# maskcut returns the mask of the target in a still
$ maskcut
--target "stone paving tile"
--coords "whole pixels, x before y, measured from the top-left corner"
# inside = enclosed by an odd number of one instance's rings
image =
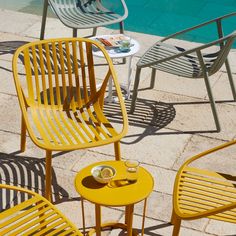
[[[149,219],[150,218],[167,222],[170,222],[172,210],[172,199],[171,195],[164,193],[153,191],[147,200],[147,206],[146,215]],[[134,213],[140,215],[144,214],[143,213],[143,201],[135,205],[134,212]]]
[[[38,21],[39,21],[39,16],[28,14],[27,15],[23,13],[10,11],[8,10],[0,9],[0,26],[1,32],[5,32],[9,33],[20,34],[23,32],[24,32],[35,23]],[[14,22],[13,20],[14,18]]]
[[[177,131],[176,133],[186,132],[189,133],[199,133],[199,134],[224,140],[228,140],[232,139],[235,135],[234,131],[235,123],[235,109],[233,109],[232,105],[225,103],[217,103],[216,105],[218,112],[220,123],[222,128],[221,132],[215,132],[215,125],[211,110],[210,105],[207,101],[200,99],[178,95],[170,93],[162,92],[155,90],[150,91],[144,91],[140,92],[140,100],[143,102],[151,100],[154,101],[160,101],[169,105],[171,104],[174,108],[175,112],[173,121],[165,127]]]
[[[16,95],[16,91],[15,87],[14,82],[12,71],[12,63],[9,61],[0,60],[0,68],[1,80],[0,93],[11,94]],[[2,107],[1,109],[3,109]]]
[[[209,233],[221,236],[232,236],[236,235],[236,224],[235,224],[224,222],[214,220],[210,220],[209,223],[206,228],[206,232]]]
[[[0,42],[0,52],[1,68],[2,66],[2,60],[7,60],[11,62],[13,55],[13,54],[18,47],[30,41],[32,41],[32,39],[28,37],[25,37],[11,33],[12,34],[0,32],[1,41]],[[11,65],[10,66],[11,68]]]
[[[228,77],[226,73],[221,73],[218,80],[216,81],[212,87],[213,89],[214,96],[216,101],[224,103],[229,103],[232,105],[236,105],[236,104],[233,100],[233,97],[231,89],[229,82]],[[236,77],[235,73],[234,75],[233,73],[234,82],[236,78]]]
[[[96,152],[95,152],[90,149],[88,149],[85,154],[81,157],[79,159],[73,167],[72,170],[73,171],[77,172],[83,168],[93,163],[103,161],[107,161],[114,160],[114,156],[106,155]]]
[[[82,223],[82,217],[81,202],[79,197],[75,198],[70,198],[64,197],[62,200],[55,203],[54,203],[57,208],[70,220],[82,231],[83,224]],[[86,206],[86,213],[89,212]],[[92,216],[90,220],[90,222],[93,218],[93,216]],[[89,220],[89,217],[87,213],[87,217]],[[87,204],[84,205],[87,206]]]
[[[6,130],[13,133],[18,132],[19,134],[20,130],[21,118],[21,114],[19,106],[17,97],[1,93],[0,94],[0,121],[1,119],[0,126],[0,130]]]
[[[148,133],[145,133],[145,129],[137,127],[132,127],[126,136],[121,142],[121,150],[122,158],[127,159],[136,159],[142,162],[140,163],[145,163],[153,165],[157,165],[161,167],[170,168],[174,165],[175,159],[179,156],[183,149],[186,143],[190,137],[190,135],[182,135],[178,137],[175,135],[166,135],[168,136],[160,135],[156,135],[154,131],[152,134],[152,127],[148,127],[150,128]],[[107,145],[105,146],[91,149],[98,152],[109,155],[114,155],[113,145]],[[163,149],[162,147],[168,145],[168,148]]]
[[[235,155],[236,147],[232,146],[204,157],[195,162],[195,165],[200,168],[212,168],[218,171],[223,171],[227,169],[227,173],[234,174],[235,172],[234,167],[236,163],[235,162]],[[205,151],[206,150],[213,148],[220,145],[224,143],[223,141],[214,139],[210,139],[202,136],[193,136],[186,146],[185,149],[179,158],[177,159],[175,164],[173,168],[177,171],[183,163],[188,159],[193,156]]]
[[[173,226],[168,222],[165,222],[148,218],[146,218],[145,222],[145,226],[144,235],[149,236],[168,236],[172,235]],[[181,227],[180,236],[210,236],[213,234],[208,234],[200,231],[184,227]],[[139,230],[139,232],[141,231],[142,221],[142,217],[140,216],[135,215],[133,225],[135,229]],[[114,236],[119,234],[114,234],[113,231],[110,235]]]
[[[155,85],[154,89],[160,90],[166,92],[183,95],[191,97],[202,98],[204,98],[207,94],[206,87],[203,79],[193,79],[177,76],[167,73],[161,71],[157,71],[156,74]],[[148,86],[150,82],[150,77],[146,77],[145,79],[141,73],[140,88],[140,89],[148,87]],[[222,75],[222,72],[218,72],[210,77],[210,79],[212,86],[216,83]],[[194,88],[195,89],[190,89],[190,88]],[[214,88],[213,90],[213,94],[214,92]]]
[[[52,165],[55,167],[68,170],[72,170],[75,165],[79,162],[79,163],[83,162],[82,163],[86,162],[87,156],[87,149],[79,149],[81,150],[77,150],[68,152],[53,152],[53,161]]]
[[[152,175],[155,181],[154,182],[154,191],[157,191],[162,193],[166,193],[171,195],[173,191],[173,187],[176,174],[176,172],[171,170],[165,169],[158,166],[158,163],[154,166],[152,166],[145,164],[141,164],[141,166],[148,170]]]

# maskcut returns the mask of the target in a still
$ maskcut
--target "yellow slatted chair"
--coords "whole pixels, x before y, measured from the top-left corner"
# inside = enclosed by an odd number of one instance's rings
[[[58,209],[42,196],[34,192],[18,187],[8,185],[0,184],[1,198],[1,202],[4,199],[3,194],[5,193],[6,197],[13,196],[11,203],[5,202],[9,204],[5,209],[1,209],[0,216],[0,235],[6,235],[10,236],[21,235],[32,235],[36,236],[45,235],[49,236],[52,235],[68,235],[81,236],[83,235],[74,224],[67,219]]]
[[[120,160],[120,139],[127,133],[128,122],[126,110],[117,78],[112,62],[104,48],[98,43],[88,39],[72,38],[66,39],[55,39],[33,42],[25,45],[19,48],[14,55],[13,62],[13,71],[15,84],[22,113],[21,134],[21,151],[25,151],[26,139],[26,130],[34,143],[39,147],[46,150],[46,182],[45,197],[50,201],[51,193],[51,173],[52,151],[67,151],[94,147],[114,143],[115,155],[115,160]],[[122,126],[119,130],[115,129],[103,113],[104,100],[107,84],[110,78],[112,79],[117,95],[123,120]],[[98,59],[93,57],[93,50],[101,50],[104,56],[106,62],[101,69],[94,64]]]
[[[236,144],[236,140],[234,140],[201,153],[191,158],[185,162],[179,170],[176,177],[173,194],[173,208],[171,222],[174,226],[173,232],[173,236],[179,235],[181,220],[193,220],[207,217],[213,219],[234,223],[236,223],[236,177],[226,173],[215,172],[211,170],[197,168],[193,166],[193,162],[200,158],[221,150],[230,146]]]

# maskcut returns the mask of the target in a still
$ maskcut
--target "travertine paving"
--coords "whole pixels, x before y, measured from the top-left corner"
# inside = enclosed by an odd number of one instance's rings
[[[129,115],[130,124],[128,134],[121,141],[122,159],[130,158],[139,160],[142,166],[151,172],[155,180],[154,189],[148,201],[147,215],[145,229],[145,235],[154,235],[169,236],[172,232],[172,226],[170,222],[172,203],[172,191],[176,172],[183,162],[191,156],[235,138],[236,134],[236,104],[232,98],[225,71],[223,67],[220,72],[211,77],[211,81],[213,88],[213,92],[217,101],[222,101],[217,103],[222,129],[220,133],[214,133],[215,127],[203,80],[189,80],[185,78],[172,76],[162,72],[158,72],[155,86],[153,90],[148,89],[150,80],[150,70],[143,70],[141,83],[142,85],[137,104],[137,110],[134,115]],[[4,10],[0,10],[0,145],[0,171],[2,183],[16,184],[31,188],[36,191],[41,192],[44,187],[44,152],[38,148],[28,139],[25,153],[19,153],[20,133],[20,122],[21,116],[13,81],[11,61],[15,48],[27,42],[38,40],[40,31],[41,17],[37,16]],[[113,145],[65,153],[54,153],[53,160],[53,182],[54,202],[60,210],[80,228],[82,227],[80,197],[74,189],[74,178],[77,172],[85,166],[96,161],[113,159]],[[180,235],[187,236],[236,235],[236,225],[205,219],[183,222]],[[213,166],[235,175],[236,157],[234,148],[233,148],[216,156],[213,162],[208,158],[199,163],[200,166]],[[57,19],[48,19],[45,38],[58,37],[71,37],[71,30],[63,26]],[[160,37],[129,32],[126,33],[138,40],[141,45],[141,50],[133,59],[133,77],[135,73],[135,64],[144,51]],[[111,208],[105,207],[102,211],[103,220],[124,220],[124,208]],[[94,209],[92,203],[86,202],[86,224],[88,228],[94,226]],[[142,203],[135,205],[134,227],[141,229]],[[115,65],[120,83],[127,83],[123,71],[127,69],[127,65]],[[234,77],[236,80],[236,58],[233,50],[230,56]],[[105,28],[98,29],[98,34],[116,33],[115,31]],[[116,104],[106,105],[107,113],[116,112]],[[91,34],[92,30],[85,30],[78,33],[81,37]],[[120,232],[116,230],[111,232],[107,231],[103,235],[119,235]],[[119,127],[119,117],[114,117],[113,122]],[[126,101],[127,111],[131,101]]]

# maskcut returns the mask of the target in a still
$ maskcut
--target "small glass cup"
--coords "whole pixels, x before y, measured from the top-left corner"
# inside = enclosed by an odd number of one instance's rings
[[[120,48],[119,46],[120,51],[125,52],[130,51],[131,43],[130,39],[127,38],[127,39],[122,40],[121,43]]]
[[[138,175],[139,163],[140,165],[139,161],[135,160],[133,160],[129,159],[131,160],[126,160],[125,163],[127,174],[126,172],[127,176],[127,181],[131,183],[135,183],[137,181]]]

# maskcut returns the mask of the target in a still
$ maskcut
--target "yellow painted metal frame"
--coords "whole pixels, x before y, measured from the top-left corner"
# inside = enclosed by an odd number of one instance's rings
[[[20,202],[12,207],[1,212],[0,213],[0,218],[1,224],[0,231],[0,235],[6,235],[10,236],[21,235],[48,235],[46,236],[55,235],[72,235],[81,236],[83,235],[74,224],[70,221],[53,205],[49,201],[38,194],[29,190],[22,188],[8,185],[0,184],[1,193],[11,190],[21,195],[17,198],[17,194],[15,196],[17,199],[21,198],[25,201]],[[4,199],[2,195],[0,199]],[[5,191],[2,189],[6,189]]]
[[[34,143],[39,147],[46,150],[46,189],[45,197],[50,201],[51,193],[51,173],[52,151],[68,151],[105,145],[110,143],[114,143],[115,155],[115,160],[120,160],[121,156],[120,151],[120,139],[127,133],[128,125],[128,120],[126,110],[121,91],[115,71],[112,62],[105,49],[98,43],[89,39],[81,38],[64,38],[60,39],[52,39],[32,42],[22,46],[15,53],[13,59],[13,74],[18,97],[22,113],[21,132],[21,151],[25,151],[26,139],[26,130]],[[123,119],[123,127],[119,133],[115,130],[103,113],[104,99],[108,80],[112,78],[117,95]],[[101,86],[97,89],[95,69],[93,54],[93,47],[101,50],[108,66],[107,72],[104,78]],[[22,72],[18,68],[19,62],[23,63],[26,76],[24,83],[21,82]]]
[[[206,217],[227,222],[236,223],[236,188],[235,186],[236,176],[227,175],[227,173],[220,173],[208,170],[196,168],[189,165],[196,160],[207,155],[223,149],[235,144],[236,144],[236,140],[233,140],[199,154],[191,158],[184,163],[179,170],[176,177],[173,194],[173,207],[171,223],[174,225],[173,236],[179,235],[181,220],[192,220]]]

